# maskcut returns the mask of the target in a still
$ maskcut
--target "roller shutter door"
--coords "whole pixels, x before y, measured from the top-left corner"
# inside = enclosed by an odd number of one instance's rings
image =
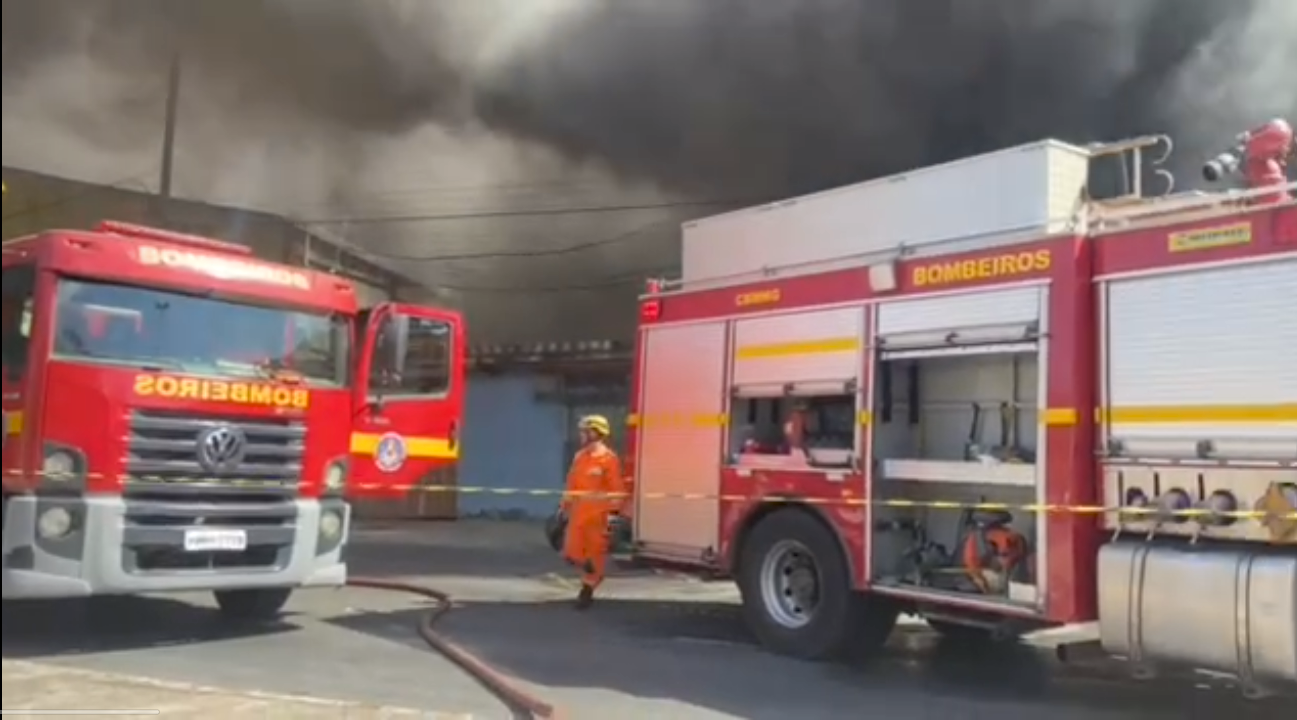
[[[1039,318],[1041,302],[1041,289],[1037,287],[1002,290],[888,302],[880,307],[879,334],[884,336],[998,325],[1027,324],[1036,322]]]
[[[1042,314],[1047,290],[1041,287],[1027,287],[885,303],[880,307],[878,344],[883,358],[892,359],[1014,352],[1033,352],[1044,321]]]
[[[1105,392],[1113,435],[1127,439],[1153,436],[1201,441],[1223,437],[1297,440],[1297,342],[1297,257],[1279,261],[1110,282],[1106,292],[1107,354]]]
[[[823,381],[856,381],[863,366],[862,354],[864,326],[863,309],[847,308],[740,320],[735,323],[733,386],[778,385]]]

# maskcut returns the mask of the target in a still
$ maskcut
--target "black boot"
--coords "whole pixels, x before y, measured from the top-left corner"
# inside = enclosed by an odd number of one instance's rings
[[[575,606],[577,610],[585,610],[590,608],[594,601],[594,588],[587,584],[583,584],[577,597]]]

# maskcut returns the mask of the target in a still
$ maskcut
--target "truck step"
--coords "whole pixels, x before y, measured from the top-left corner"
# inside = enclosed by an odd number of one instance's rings
[[[1024,635],[1021,639],[1023,643],[1042,648],[1056,648],[1068,646],[1099,644],[1099,626],[1097,622],[1086,622],[1065,625],[1041,630]]]

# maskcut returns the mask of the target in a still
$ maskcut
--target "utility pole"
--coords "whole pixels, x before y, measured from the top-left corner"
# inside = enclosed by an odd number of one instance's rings
[[[172,55],[169,71],[166,104],[164,133],[162,149],[159,190],[159,197],[164,202],[172,198],[174,153],[181,77],[181,55],[177,49]]]

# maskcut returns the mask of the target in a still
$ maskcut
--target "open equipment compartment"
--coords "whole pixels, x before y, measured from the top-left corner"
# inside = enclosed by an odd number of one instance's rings
[[[735,323],[726,465],[745,473],[753,470],[855,473],[858,466],[858,421],[860,407],[864,314],[860,307],[772,315],[739,320]]]
[[[1038,579],[1045,577],[1044,520],[1039,514],[1013,509],[1044,503],[1044,431],[1040,420],[1045,397],[1047,336],[1046,286],[1032,285],[884,302],[878,308],[874,387],[872,395],[872,584],[924,597],[957,596],[1039,610],[1043,598]]]

